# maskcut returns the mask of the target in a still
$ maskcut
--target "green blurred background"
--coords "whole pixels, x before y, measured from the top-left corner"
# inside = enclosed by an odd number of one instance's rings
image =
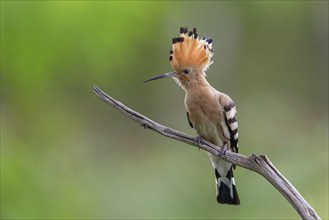
[[[200,35],[205,34],[214,39],[214,63],[207,73],[209,82],[216,88],[230,95],[238,106],[240,150],[241,154],[266,153],[280,171],[289,179],[322,218],[328,218],[328,1],[214,1],[146,2],[130,1],[124,2],[108,1],[1,1],[1,215],[2,219],[27,218],[77,218],[173,218],[256,219],[299,218],[296,212],[281,195],[264,179],[255,173],[238,167],[235,173],[237,186],[242,204],[238,208],[216,204],[213,170],[205,152],[159,135],[149,130],[145,130],[98,99],[91,89],[94,84],[132,108],[163,124],[194,135],[195,131],[188,126],[183,103],[184,93],[172,80],[164,80],[142,85],[142,81],[154,75],[171,71],[168,57],[172,38],[178,35],[180,26],[197,27]]]

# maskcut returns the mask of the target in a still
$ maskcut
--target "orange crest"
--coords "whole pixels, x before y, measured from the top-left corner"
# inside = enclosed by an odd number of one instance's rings
[[[187,27],[180,27],[180,36],[172,39],[173,48],[170,52],[170,62],[173,68],[177,71],[181,70],[187,67],[191,67],[204,70],[203,71],[208,69],[212,62],[211,59],[213,55],[212,43],[212,39],[209,39],[205,36],[200,39],[199,40],[196,28],[193,28],[193,31],[188,31]]]

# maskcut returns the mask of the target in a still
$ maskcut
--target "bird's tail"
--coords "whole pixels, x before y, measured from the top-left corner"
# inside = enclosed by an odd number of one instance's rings
[[[217,197],[216,195],[217,201],[217,202],[221,204],[238,205],[240,204],[239,196],[238,196],[233,175],[233,172],[232,165],[227,172],[226,176],[222,176],[219,174],[224,172],[220,172],[217,170],[218,168],[215,169],[216,181]]]

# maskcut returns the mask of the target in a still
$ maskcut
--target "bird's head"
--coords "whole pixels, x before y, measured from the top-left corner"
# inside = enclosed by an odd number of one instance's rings
[[[175,78],[180,86],[184,89],[186,89],[193,86],[197,86],[205,80],[205,72],[209,67],[212,63],[211,59],[213,54],[212,43],[212,39],[209,39],[205,36],[199,39],[196,28],[194,27],[192,31],[188,31],[187,27],[180,27],[180,36],[172,39],[172,50],[170,50],[170,56],[169,58],[171,65],[175,71],[157,76],[145,81],[146,82],[162,78]]]

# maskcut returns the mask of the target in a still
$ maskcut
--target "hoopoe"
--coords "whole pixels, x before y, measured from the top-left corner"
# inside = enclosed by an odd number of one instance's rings
[[[195,129],[198,135],[196,139],[198,141],[206,140],[218,146],[225,146],[225,149],[238,153],[238,127],[235,104],[229,96],[223,93],[218,91],[207,82],[205,72],[212,63],[213,50],[212,45],[213,40],[204,36],[200,40],[196,28],[192,31],[188,31],[187,27],[180,27],[180,36],[172,39],[172,50],[170,50],[170,63],[175,71],[157,76],[145,81],[146,82],[157,79],[164,78],[174,78],[178,84],[185,92],[185,98],[184,103],[186,108],[188,121],[190,126]],[[240,201],[236,190],[233,172],[234,165],[221,159],[212,154],[208,153],[210,159],[213,167],[215,169],[216,193],[217,202],[223,204],[239,205]]]

